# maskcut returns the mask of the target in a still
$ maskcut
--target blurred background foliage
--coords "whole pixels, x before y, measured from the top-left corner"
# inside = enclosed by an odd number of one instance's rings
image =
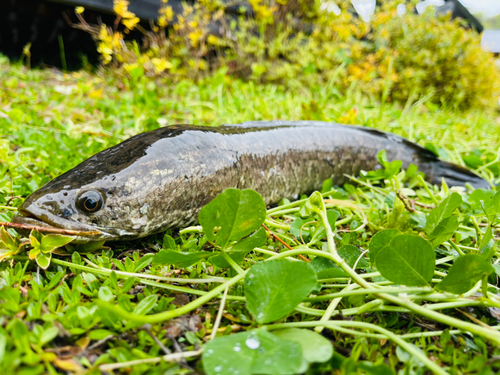
[[[91,25],[86,22],[83,8],[75,9],[80,22],[78,27],[90,33],[96,41],[102,62],[113,67],[117,75],[126,74],[136,78],[143,76],[163,77],[174,82],[201,79],[223,68],[230,75],[258,83],[274,83],[291,88],[310,87],[334,83],[341,92],[356,89],[372,100],[385,101],[406,105],[424,97],[436,104],[462,109],[490,109],[497,108],[500,84],[500,73],[491,54],[481,50],[479,34],[460,26],[460,20],[451,20],[450,16],[437,16],[431,6],[422,15],[412,11],[414,3],[408,3],[406,14],[397,11],[400,1],[388,0],[380,2],[370,23],[366,23],[352,11],[351,0],[335,1],[342,12],[331,11],[327,2],[316,0],[249,0],[250,8],[242,7],[238,16],[225,15],[224,8],[228,5],[216,0],[201,0],[193,5],[185,4],[182,14],[175,14],[165,0],[157,22],[147,31],[136,16],[128,10],[126,1],[114,0],[117,22],[113,25]],[[137,41],[126,41],[125,36],[136,28],[144,34],[141,46]]]

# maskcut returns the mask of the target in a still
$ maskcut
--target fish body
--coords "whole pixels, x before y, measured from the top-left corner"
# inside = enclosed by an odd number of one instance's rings
[[[440,183],[442,177],[451,185],[462,185],[467,182],[477,187],[489,187],[488,182],[466,169],[440,160],[429,151],[401,137],[369,128],[311,121],[271,121],[209,127],[186,125],[175,125],[140,134],[91,157],[74,168],[51,181],[28,197],[19,210],[20,215],[14,217],[13,222],[48,226],[73,230],[100,232],[91,237],[79,236],[77,242],[130,239],[143,237],[173,227],[182,227],[195,223],[200,209],[227,188],[253,189],[260,193],[267,204],[277,203],[282,198],[296,198],[301,194],[320,189],[324,180],[332,178],[334,184],[339,185],[346,181],[345,174],[356,175],[362,170],[378,169],[377,153],[385,149],[389,160],[401,160],[405,168],[414,162],[431,183]]]

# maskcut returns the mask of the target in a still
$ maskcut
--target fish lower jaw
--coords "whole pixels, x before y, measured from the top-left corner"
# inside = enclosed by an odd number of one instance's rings
[[[98,228],[89,225],[70,222],[72,221],[58,223],[51,220],[46,220],[45,214],[41,218],[24,209],[20,208],[19,211],[19,215],[16,215],[12,218],[13,228],[23,236],[28,237],[31,231],[35,229],[42,233],[51,233],[65,235],[75,236],[73,243],[85,243],[112,239],[114,236],[107,233]]]

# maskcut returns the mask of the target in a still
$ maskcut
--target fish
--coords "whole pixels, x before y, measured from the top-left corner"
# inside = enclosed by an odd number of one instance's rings
[[[404,169],[413,163],[424,173],[429,183],[438,184],[444,179],[449,186],[462,186],[468,183],[477,188],[490,188],[489,183],[468,169],[439,159],[430,151],[402,137],[372,128],[315,121],[252,121],[239,124],[231,124],[214,127],[190,125],[174,125],[139,134],[94,155],[31,194],[18,209],[18,214],[12,218],[13,223],[64,229],[81,232],[75,239],[75,243],[137,239],[172,228],[184,227],[196,223],[200,209],[227,188],[252,189],[260,193],[267,205],[275,204],[283,198],[295,199],[302,194],[321,189],[323,181],[331,178],[335,186],[347,181],[346,175],[357,175],[361,172],[380,168],[376,154],[385,149],[388,160],[402,160]]]

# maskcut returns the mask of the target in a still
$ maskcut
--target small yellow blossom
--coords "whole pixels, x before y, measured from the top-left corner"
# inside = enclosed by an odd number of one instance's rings
[[[140,19],[138,17],[134,17],[132,18],[126,19],[122,19],[122,23],[127,29],[132,30],[134,29],[136,25],[140,22]]]
[[[151,61],[153,64],[155,68],[156,73],[159,74],[165,70],[168,69],[172,68],[173,65],[171,63],[164,59],[157,58],[153,58]]]
[[[85,10],[85,8],[81,6],[79,6],[75,8],[75,12],[78,14],[82,14]]]
[[[201,38],[203,34],[201,30],[196,30],[188,34],[188,38],[191,40],[191,44],[194,46],[196,46]]]

